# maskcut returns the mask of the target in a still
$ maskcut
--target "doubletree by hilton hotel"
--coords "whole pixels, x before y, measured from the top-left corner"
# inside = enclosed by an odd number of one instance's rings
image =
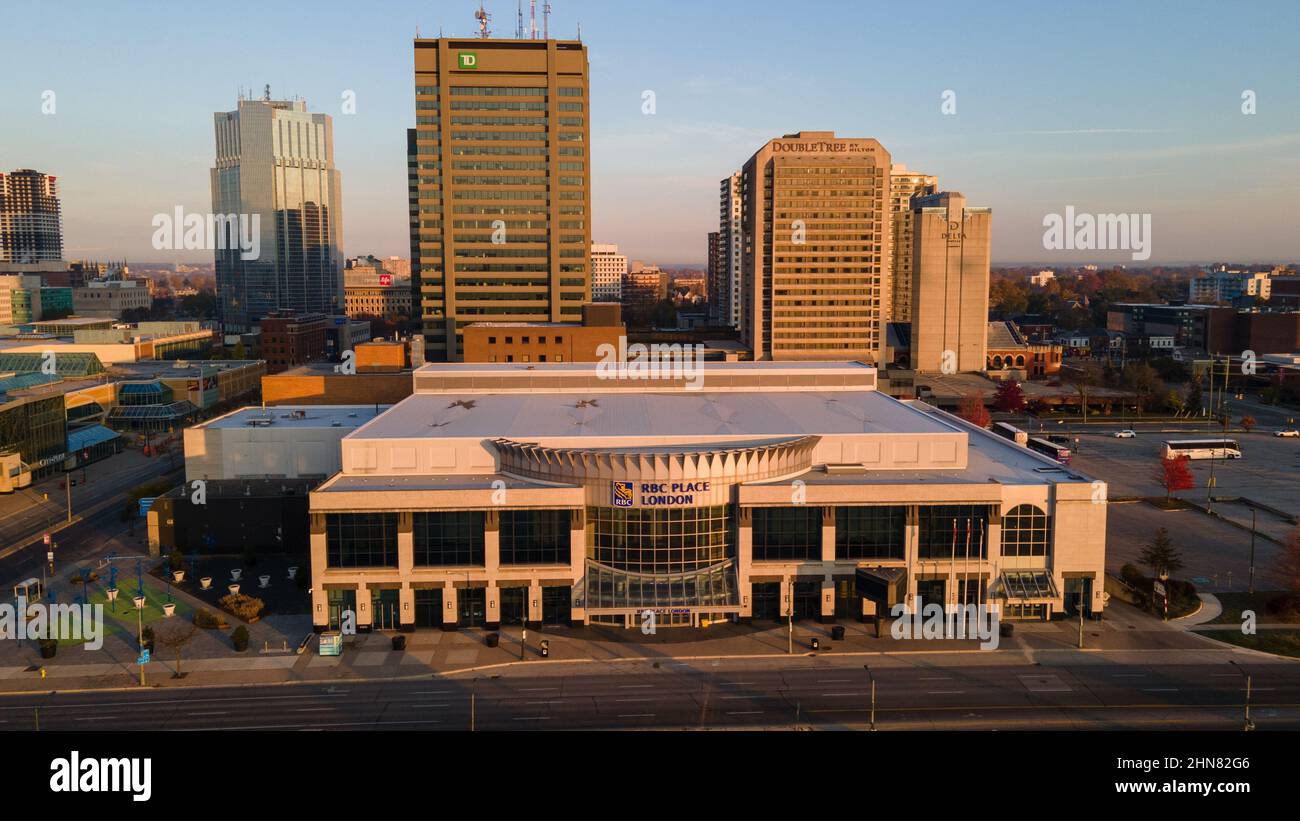
[[[639,625],[645,609],[655,610],[657,626],[703,627],[723,620],[850,619],[876,614],[901,601],[999,604],[1004,618],[1035,619],[1101,609],[1106,523],[1105,487],[1045,457],[922,403],[898,401],[876,390],[876,370],[857,362],[702,363],[694,379],[609,379],[598,364],[437,364],[416,371],[413,395],[341,440],[343,469],[310,496],[314,625],[321,630],[338,626],[343,610],[353,609],[360,629],[428,629],[517,623]]]

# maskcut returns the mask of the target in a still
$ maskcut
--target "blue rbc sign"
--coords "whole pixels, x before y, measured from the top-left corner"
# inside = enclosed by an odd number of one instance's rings
[[[612,506],[628,508],[633,506],[633,482],[612,481],[611,498]]]

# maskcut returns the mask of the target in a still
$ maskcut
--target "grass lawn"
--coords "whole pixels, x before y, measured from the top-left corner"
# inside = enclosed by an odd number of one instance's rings
[[[1210,623],[1215,624],[1241,624],[1243,610],[1254,610],[1258,624],[1300,624],[1300,618],[1284,618],[1270,614],[1266,610],[1267,603],[1272,599],[1283,594],[1279,591],[1256,591],[1253,595],[1242,592],[1215,594],[1223,606],[1223,613]]]
[[[86,586],[90,605],[103,604],[105,635],[123,635],[134,640],[137,636],[137,613],[132,600],[138,589],[135,577],[120,574],[118,578],[118,597],[116,603],[109,603],[106,592],[108,581],[105,577]],[[144,581],[146,603],[141,619],[144,625],[150,625],[165,619],[163,606],[167,601],[167,590],[165,585],[146,575]],[[192,619],[193,608],[182,601],[172,598],[176,606],[174,619]],[[76,639],[62,639],[58,642],[60,646],[76,646],[84,643]],[[69,588],[78,598],[82,593],[81,585]]]
[[[1245,635],[1238,631],[1206,631],[1202,634],[1211,638],[1245,648],[1283,656],[1300,658],[1300,630],[1280,629],[1260,630],[1254,635]]]

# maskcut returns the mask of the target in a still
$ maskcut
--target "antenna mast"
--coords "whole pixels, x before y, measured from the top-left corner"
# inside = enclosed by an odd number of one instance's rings
[[[482,1],[479,9],[474,15],[479,24],[479,37],[485,39],[490,38],[491,32],[488,26],[491,16],[485,11]]]
[[[516,39],[524,39],[524,27],[522,5],[522,0],[518,0],[517,5],[517,18]]]
[[[552,9],[549,0],[545,0],[543,7],[544,29],[543,39],[549,39],[549,17]]]
[[[538,31],[536,21],[536,0],[530,0],[530,16],[529,39],[537,39],[538,35]]]

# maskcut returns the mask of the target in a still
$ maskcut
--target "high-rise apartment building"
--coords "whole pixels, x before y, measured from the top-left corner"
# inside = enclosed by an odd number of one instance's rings
[[[436,38],[414,41],[416,128],[408,133],[413,285],[417,292],[428,361],[459,361],[463,355],[461,328],[470,323],[489,321],[555,322],[579,320],[583,303],[591,300],[590,136],[587,50],[581,41]]]
[[[709,295],[708,312],[709,323],[714,325],[721,324],[728,312],[726,304],[729,294],[725,286],[725,255],[722,251],[721,234],[715,231],[707,234],[706,274],[707,290]]]
[[[912,197],[932,194],[937,191],[937,177],[908,170],[904,164],[895,164],[891,170],[891,203],[892,259],[890,275],[892,296],[888,320],[894,322],[910,322],[913,284],[913,213],[910,207]]]
[[[890,264],[890,154],[875,139],[837,138],[833,132],[802,132],[771,140],[746,163],[743,170],[741,222],[744,234],[741,337],[757,360],[859,360],[883,364]]]
[[[628,274],[628,260],[625,254],[620,253],[616,244],[592,244],[591,249],[592,291],[592,300],[596,302],[621,302],[623,278]]]
[[[911,328],[912,367],[919,371],[944,373],[982,371],[986,366],[990,251],[991,247],[991,208],[967,206],[964,195],[956,192],[943,192],[913,199],[913,260],[915,267]]]
[[[308,112],[304,100],[272,101],[269,92],[263,100],[241,99],[235,111],[215,113],[216,161],[211,173],[213,214],[229,218],[226,235],[215,252],[215,268],[221,318],[228,333],[250,331],[260,318],[280,309],[337,314],[343,311],[341,180],[335,165],[332,120],[328,115]]]
[[[719,221],[720,285],[725,281],[725,287],[720,287],[716,292],[716,301],[719,307],[718,324],[736,328],[740,326],[742,311],[742,276],[744,233],[741,227],[743,176],[739,171],[720,181]]]
[[[624,307],[623,314],[629,324],[644,325],[650,322],[656,305],[668,297],[668,276],[657,266],[647,266],[638,261],[633,261],[623,283],[622,303]]]
[[[0,172],[0,262],[29,263],[62,259],[63,249],[60,200],[58,194],[56,177],[29,169],[22,169],[6,174]]]

